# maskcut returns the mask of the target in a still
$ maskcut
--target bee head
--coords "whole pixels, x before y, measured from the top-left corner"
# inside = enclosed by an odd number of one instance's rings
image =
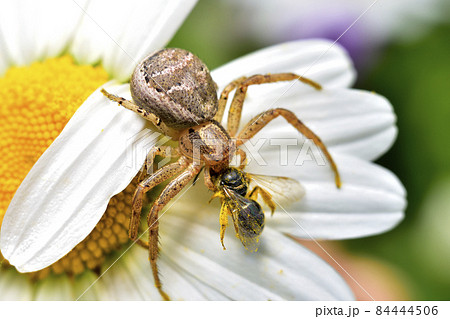
[[[225,187],[238,193],[243,196],[245,196],[247,192],[248,186],[248,180],[244,172],[240,170],[235,168],[229,167],[220,175],[218,181],[221,188]]]

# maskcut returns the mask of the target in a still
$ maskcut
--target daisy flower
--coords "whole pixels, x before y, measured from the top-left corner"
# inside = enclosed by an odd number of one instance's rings
[[[161,253],[158,262],[164,289],[175,300],[346,300],[354,298],[351,291],[340,276],[328,264],[284,234],[310,239],[343,239],[371,235],[387,231],[401,221],[405,204],[405,192],[400,182],[391,172],[370,162],[388,150],[396,137],[395,116],[388,101],[378,94],[348,89],[356,77],[347,54],[338,46],[321,39],[286,43],[255,52],[213,71],[212,76],[221,90],[231,81],[241,76],[261,73],[294,72],[308,77],[320,83],[324,89],[316,91],[299,83],[278,83],[249,88],[241,123],[245,123],[264,108],[283,107],[292,110],[323,140],[337,163],[343,182],[342,189],[336,189],[331,169],[308,160],[298,166],[299,150],[304,141],[298,133],[277,118],[254,138],[268,141],[258,150],[266,165],[251,161],[245,169],[251,173],[292,177],[301,182],[305,190],[303,200],[279,208],[272,218],[268,216],[258,253],[248,253],[229,231],[225,239],[227,250],[223,251],[219,240],[218,203],[207,204],[211,195],[201,183],[188,188],[172,201],[160,221]],[[38,285],[48,299],[80,293],[73,298],[113,300],[160,300],[148,262],[147,251],[134,244],[120,255],[120,244],[126,243],[126,230],[134,178],[144,162],[146,153],[157,142],[149,124],[137,115],[112,103],[96,89],[81,105],[59,135],[49,137],[55,139],[30,170],[11,199],[12,194],[4,202],[10,203],[2,224],[0,243],[2,254],[20,272],[33,272],[40,279]],[[136,63],[124,62],[128,57],[121,48],[139,58],[164,44],[175,29],[172,25],[190,10],[174,1],[168,6],[174,9],[155,15],[167,23],[165,28],[160,25],[142,35],[131,24],[119,25],[114,18],[114,37],[102,23],[110,23],[111,12],[89,6],[83,20],[92,26],[77,25],[87,39],[81,41],[76,30],[71,40],[69,53],[90,65],[100,61],[107,71],[112,66],[111,78],[125,81]],[[30,291],[34,288],[24,276],[9,268],[1,272],[0,286],[7,285],[11,298],[24,298],[21,290]],[[99,83],[93,89],[100,86],[115,94],[130,99],[129,84]],[[269,142],[284,140],[297,144],[286,148],[286,159],[280,160],[280,144]],[[7,136],[12,151],[22,152],[24,142]],[[112,35],[100,44],[100,29]],[[104,261],[111,253],[115,258],[111,267]],[[104,43],[120,38],[125,43],[114,41],[109,48]],[[76,277],[73,288],[66,274]],[[23,168],[24,160],[13,169]],[[27,90],[22,86],[17,95]],[[45,107],[39,104],[31,110]],[[49,94],[38,101],[49,99]],[[146,50],[140,45],[147,42]]]

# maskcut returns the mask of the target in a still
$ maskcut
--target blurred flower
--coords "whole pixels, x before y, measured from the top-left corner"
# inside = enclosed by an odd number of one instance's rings
[[[378,49],[384,44],[393,40],[410,40],[425,33],[429,25],[444,20],[444,0],[402,0],[390,1],[356,0],[297,0],[265,1],[251,0],[247,1],[225,0],[224,3],[230,3],[234,7],[237,24],[240,33],[248,33],[251,38],[258,38],[264,45],[297,39],[312,38],[318,37],[336,40],[351,26],[349,30],[339,39],[339,43],[345,47],[359,66],[370,64],[375,57]]]
[[[448,272],[450,265],[450,236],[448,230],[450,223],[450,179],[447,175],[439,178],[432,184],[427,193],[422,204],[418,215],[419,217],[416,224],[412,229],[413,237],[413,243],[416,252],[417,264],[426,271],[428,278],[446,285],[450,284],[450,276]]]
[[[305,75],[322,84],[325,89],[319,92],[297,83],[286,93],[286,82],[251,88],[245,105],[242,124],[261,111],[261,105],[283,106],[292,110],[323,139],[336,161],[342,176],[343,188],[336,189],[330,168],[309,162],[301,166],[283,165],[278,158],[279,150],[270,145],[264,145],[260,153],[269,165],[260,166],[250,161],[248,172],[287,176],[300,180],[306,191],[304,199],[288,208],[290,212],[279,211],[267,221],[260,250],[255,254],[247,253],[236,238],[226,237],[227,252],[221,249],[218,231],[218,205],[206,206],[210,195],[201,183],[176,199],[170,212],[161,219],[160,228],[162,247],[159,265],[165,291],[174,299],[235,299],[239,300],[294,299],[353,299],[352,293],[339,275],[318,257],[282,234],[286,232],[300,237],[338,239],[364,236],[389,230],[403,218],[405,195],[402,185],[392,173],[370,162],[388,149],[396,137],[395,116],[388,101],[379,95],[347,88],[354,80],[354,72],[350,61],[343,50],[329,42],[319,40],[287,43],[259,51],[234,61],[212,72],[212,76],[221,89],[232,80],[243,75],[289,71]],[[127,154],[137,149],[148,149],[156,143],[153,138],[139,134],[147,125],[139,116],[112,103],[96,91],[79,108],[56,139],[33,167],[17,191],[4,218],[1,234],[1,252],[19,271],[30,272],[53,266],[66,254],[81,243],[89,250],[87,240],[92,239],[103,248],[99,238],[92,238],[97,229],[107,242],[110,237],[104,234],[105,226],[99,227],[99,222],[116,225],[120,200],[124,211],[130,193],[126,193],[111,204],[110,198],[128,186],[144,162],[145,151],[130,162]],[[76,284],[78,293],[94,283],[83,297],[87,299],[161,299],[154,286],[146,251],[136,246],[131,249],[96,282],[94,272],[84,272]],[[275,120],[256,138],[292,138],[303,144],[297,132]],[[71,290],[66,276],[44,279],[40,285],[53,294],[50,298],[62,298],[55,292]],[[106,84],[107,90],[130,99],[129,85]],[[22,283],[24,278],[7,269],[0,283],[12,280]],[[132,72],[127,63],[124,70],[112,72],[113,77],[121,79]],[[143,49],[133,41],[119,47]],[[297,158],[295,148],[290,148],[287,155],[290,160]],[[108,201],[114,218],[108,218]],[[58,284],[56,289],[55,280],[66,281],[68,285]],[[107,268],[104,264],[94,270],[101,272]],[[99,51],[119,55],[123,52],[116,48],[114,53]],[[83,44],[87,57],[92,54]],[[155,41],[145,51],[151,52]],[[95,38],[91,45],[96,47]]]
[[[393,300],[411,300],[411,296],[412,286],[408,277],[403,270],[390,263],[373,257],[366,253],[356,254],[347,250],[341,242],[331,241],[321,241],[320,246],[315,243],[304,240],[298,240],[302,245],[311,250],[317,254],[335,268],[338,273],[340,273],[352,289],[356,300],[361,301],[381,300],[386,301]]]

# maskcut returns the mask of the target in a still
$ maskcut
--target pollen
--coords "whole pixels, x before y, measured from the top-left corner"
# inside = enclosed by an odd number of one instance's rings
[[[59,134],[80,105],[101,85],[108,80],[108,74],[103,68],[86,65],[76,65],[70,55],[34,63],[26,67],[11,67],[0,80],[0,159],[0,226],[7,208],[15,192],[34,164]],[[64,257],[54,264],[43,270],[32,274],[33,278],[41,279],[51,272],[57,274],[64,273],[76,275],[87,269],[98,270],[107,254],[118,248],[128,240],[127,231],[129,219],[131,198],[135,185],[131,185],[111,199],[104,215],[89,236]]]
[[[0,223],[9,204],[16,190],[33,165],[59,134],[77,109],[92,92],[109,79],[105,70],[100,67],[85,66],[76,65],[71,57],[66,56],[35,63],[27,67],[11,67],[0,80],[0,94],[1,98],[0,111]]]

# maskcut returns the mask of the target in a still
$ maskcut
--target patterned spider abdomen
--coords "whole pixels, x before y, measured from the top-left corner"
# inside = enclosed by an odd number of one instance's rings
[[[131,92],[134,102],[141,107],[159,117],[167,126],[178,129],[182,129],[200,124],[211,120],[217,112],[218,104],[216,86],[210,75],[208,68],[198,57],[185,50],[169,48],[161,50],[145,58],[135,69],[131,81]]]

